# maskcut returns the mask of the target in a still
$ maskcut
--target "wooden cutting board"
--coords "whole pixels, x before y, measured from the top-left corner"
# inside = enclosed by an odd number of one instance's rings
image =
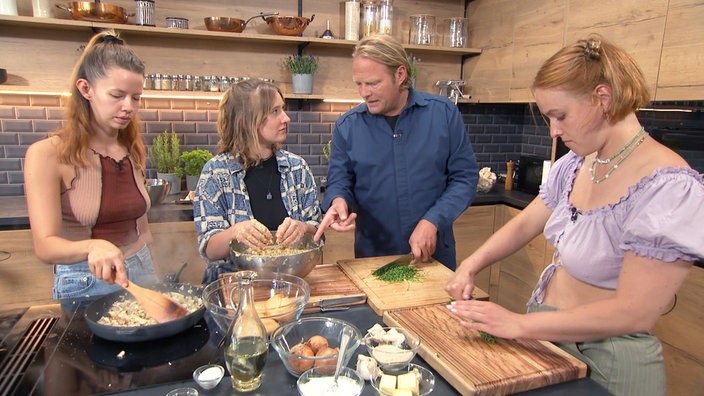
[[[359,296],[360,300],[346,305],[362,304],[366,302],[365,293],[335,264],[322,264],[317,266],[304,278],[309,284],[311,289],[309,302],[304,310],[305,313],[315,312],[319,310],[321,300],[333,298]]]
[[[370,273],[383,265],[399,257],[400,256],[380,256],[382,257],[342,260],[338,261],[338,265],[349,277],[367,296],[367,302],[376,313],[381,316],[384,311],[402,308],[422,306],[432,304],[447,304],[452,300],[444,290],[445,283],[454,274],[451,270],[435,260],[427,263],[421,263],[413,264],[421,271],[422,281],[416,282],[388,283],[377,279]],[[489,294],[478,288],[474,288],[473,298],[487,300]]]
[[[445,305],[436,305],[390,311],[384,313],[383,320],[387,325],[404,327],[413,331],[420,335],[421,343],[418,354],[460,393],[464,395],[506,395],[538,388],[579,378],[586,377],[587,365],[549,342],[532,340],[512,340],[498,339],[495,344],[487,344],[476,331],[465,328],[460,325],[457,317],[446,309]]]

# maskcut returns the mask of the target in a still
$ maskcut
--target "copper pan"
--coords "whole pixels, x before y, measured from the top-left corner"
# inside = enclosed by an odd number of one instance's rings
[[[104,22],[126,24],[128,17],[125,8],[119,6],[98,2],[82,1],[84,2],[69,2],[67,6],[56,4],[56,7],[68,11],[71,15],[73,19],[78,20],[97,22]]]
[[[310,19],[306,17],[286,16],[272,16],[263,18],[274,32],[279,35],[294,36],[300,35],[313,20],[316,14],[313,14]]]

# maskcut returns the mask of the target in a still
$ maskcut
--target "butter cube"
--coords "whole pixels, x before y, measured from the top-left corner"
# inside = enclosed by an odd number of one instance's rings
[[[418,378],[415,372],[412,371],[401,375],[397,376],[397,388],[400,389],[407,390],[411,391],[414,396],[419,394],[419,385]]]
[[[392,395],[396,387],[397,377],[392,375],[382,374],[379,384],[379,389],[383,394]]]

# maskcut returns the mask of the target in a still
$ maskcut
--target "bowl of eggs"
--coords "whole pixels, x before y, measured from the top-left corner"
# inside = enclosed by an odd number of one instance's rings
[[[338,358],[343,329],[349,326],[352,330],[352,336],[348,343],[347,350],[343,354],[344,358],[343,365],[346,366],[353,353],[361,343],[361,332],[353,324],[339,319],[324,317],[305,317],[283,325],[276,329],[271,336],[271,342],[288,372],[296,377],[313,368],[317,368],[321,374],[333,375]]]

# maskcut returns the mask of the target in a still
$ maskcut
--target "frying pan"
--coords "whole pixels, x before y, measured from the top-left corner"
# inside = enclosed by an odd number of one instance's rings
[[[130,327],[111,326],[98,323],[101,318],[106,315],[116,301],[128,298],[132,298],[126,290],[121,290],[102,297],[92,302],[85,310],[85,318],[89,328],[97,336],[108,340],[122,342],[138,342],[164,338],[184,331],[192,327],[203,317],[206,306],[202,306],[197,310],[178,319],[153,325]],[[186,284],[162,284],[151,287],[152,289],[163,292],[172,291],[193,296],[200,296],[202,292],[201,288]]]
[[[68,11],[71,15],[73,19],[86,21],[99,22],[107,22],[125,24],[128,17],[125,8],[119,6],[107,4],[101,2],[79,1],[72,2],[69,2],[67,7],[56,3],[56,7]]]
[[[295,36],[300,35],[313,20],[316,14],[312,14],[311,18],[291,16],[276,16],[262,17],[276,34],[290,36]]]
[[[134,342],[128,343],[109,341],[96,336],[92,337],[87,349],[87,353],[91,360],[100,366],[117,369],[121,372],[136,372],[145,368],[154,367],[189,356],[202,348],[209,341],[210,333],[205,319],[201,319],[196,325],[179,334],[161,339],[158,343],[152,342]]]

